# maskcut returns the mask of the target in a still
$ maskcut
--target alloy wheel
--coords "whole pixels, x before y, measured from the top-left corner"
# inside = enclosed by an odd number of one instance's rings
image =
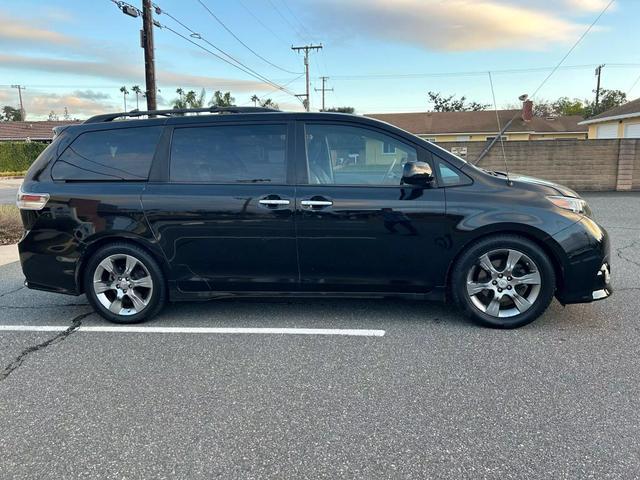
[[[499,249],[483,254],[469,270],[467,276],[466,288],[468,296],[475,307],[482,312],[493,317],[502,318],[513,317],[526,311],[533,306],[540,293],[542,280],[538,267],[526,254],[514,249]]]
[[[117,315],[130,316],[141,312],[149,305],[153,291],[153,280],[147,267],[138,259],[133,256],[125,254],[115,254],[107,257],[99,263],[94,272],[93,279],[93,289],[97,299],[105,308]]]

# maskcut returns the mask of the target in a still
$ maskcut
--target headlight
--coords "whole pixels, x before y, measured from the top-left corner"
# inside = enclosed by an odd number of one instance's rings
[[[588,214],[588,207],[586,201],[582,199],[578,198],[569,197],[561,196],[548,196],[546,198],[558,207],[564,209],[569,210],[575,213],[584,214]]]

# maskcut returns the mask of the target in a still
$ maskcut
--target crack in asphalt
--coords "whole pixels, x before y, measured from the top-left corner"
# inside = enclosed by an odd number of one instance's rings
[[[623,247],[617,248],[616,249],[616,253],[619,258],[637,266],[640,267],[640,262],[627,257],[623,254],[623,251],[627,249],[636,247],[640,241],[640,239],[636,239],[631,243],[630,244]]]
[[[63,331],[43,342],[26,348],[13,360],[5,368],[0,374],[0,382],[4,381],[8,376],[21,366],[27,357],[31,354],[48,347],[54,344],[62,341],[77,330],[81,326],[82,320],[93,313],[93,311],[78,315],[72,319],[71,324],[67,329]]]
[[[13,290],[11,290],[6,292],[0,293],[0,298],[17,292],[21,290],[22,289],[27,288],[23,285]]]

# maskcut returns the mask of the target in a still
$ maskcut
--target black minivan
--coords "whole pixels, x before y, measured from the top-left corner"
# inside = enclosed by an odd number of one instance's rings
[[[361,116],[325,113],[293,113],[241,107],[213,108],[188,111],[131,112],[96,116],[80,124],[58,129],[56,137],[30,168],[17,196],[25,231],[19,247],[26,287],[75,295],[85,293],[95,310],[109,320],[121,323],[143,322],[158,313],[166,301],[208,299],[235,296],[402,296],[437,300],[450,299],[473,319],[486,326],[510,328],[526,325],[544,312],[554,296],[563,304],[600,300],[611,295],[608,234],[593,219],[587,203],[567,187],[536,179],[483,170],[420,138],[388,124]]]

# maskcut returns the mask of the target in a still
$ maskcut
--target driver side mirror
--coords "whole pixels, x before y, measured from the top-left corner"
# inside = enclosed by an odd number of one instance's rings
[[[428,185],[434,178],[431,166],[425,162],[416,161],[414,162],[408,162],[403,166],[402,184],[421,186]]]

